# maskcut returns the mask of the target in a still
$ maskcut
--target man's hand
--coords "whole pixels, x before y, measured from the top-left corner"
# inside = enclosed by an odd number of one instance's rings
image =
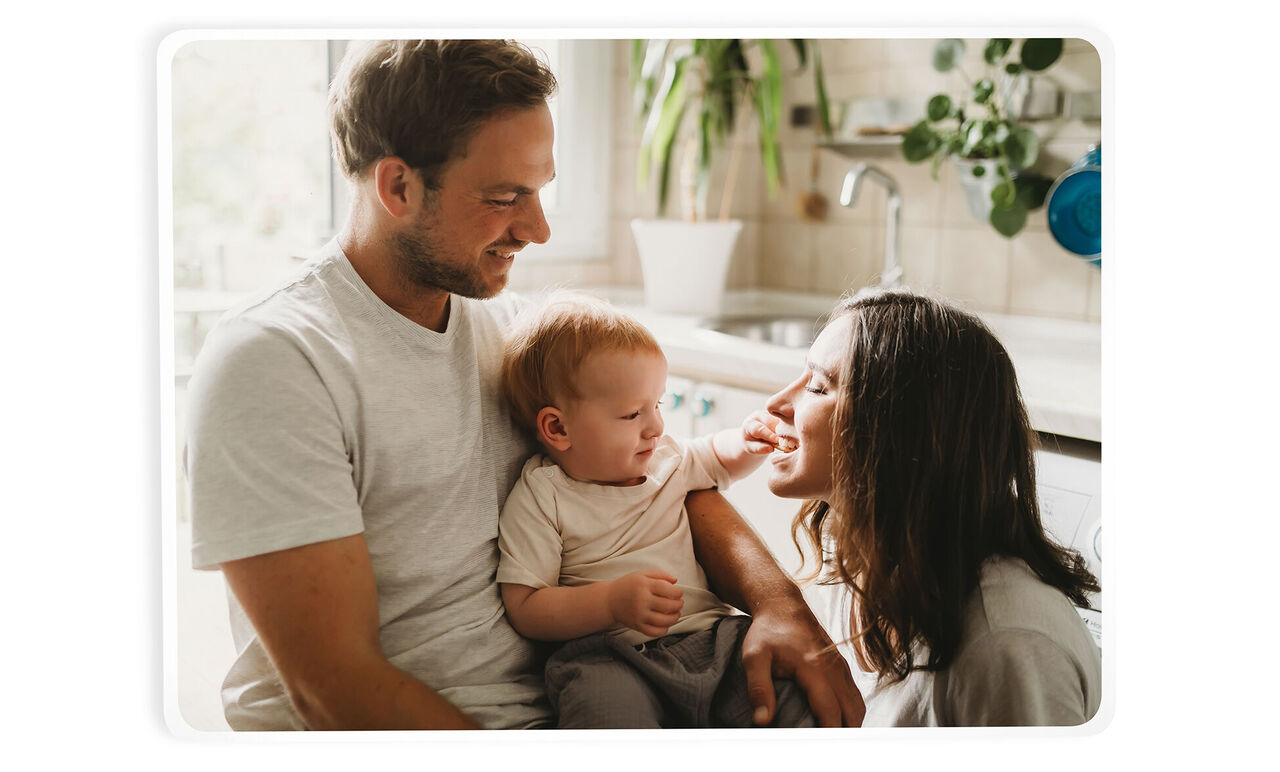
[[[682,590],[675,586],[676,577],[657,570],[635,571],[611,582],[608,594],[608,607],[614,621],[649,636],[663,636],[678,619],[683,605]]]
[[[860,726],[866,708],[844,660],[813,615],[798,587],[779,567],[759,538],[717,491],[697,491],[686,498],[696,557],[703,567],[714,590],[723,600],[751,614],[754,619],[743,642],[743,662],[757,725],[769,724],[775,715],[776,701],[771,676],[792,677],[805,692],[820,726]]]
[[[749,698],[754,709],[753,720],[762,727],[772,722],[776,706],[772,676],[791,678],[803,689],[819,725],[823,727],[860,727],[866,711],[861,694],[854,683],[847,663],[805,605],[800,608],[788,602],[771,602],[753,612],[753,620],[742,645],[743,666],[747,677]]]

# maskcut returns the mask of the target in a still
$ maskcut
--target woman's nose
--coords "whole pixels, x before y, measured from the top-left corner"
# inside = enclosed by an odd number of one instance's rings
[[[766,404],[766,410],[772,415],[782,419],[785,419],[792,415],[791,405],[788,395],[791,387],[787,387],[771,396]]]

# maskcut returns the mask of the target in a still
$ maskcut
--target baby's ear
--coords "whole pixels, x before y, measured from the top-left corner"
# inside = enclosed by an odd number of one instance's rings
[[[535,423],[537,434],[542,443],[555,450],[562,452],[568,450],[571,446],[570,438],[563,422],[561,411],[554,407],[548,406],[541,409],[537,415]]]

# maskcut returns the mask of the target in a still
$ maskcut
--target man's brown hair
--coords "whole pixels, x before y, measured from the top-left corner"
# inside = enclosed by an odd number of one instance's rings
[[[335,154],[344,175],[353,180],[380,158],[396,156],[420,172],[428,189],[438,189],[440,172],[448,162],[464,154],[467,142],[484,121],[506,111],[531,108],[545,102],[556,92],[556,80],[550,69],[522,44],[508,40],[352,41],[329,89],[328,111]]]

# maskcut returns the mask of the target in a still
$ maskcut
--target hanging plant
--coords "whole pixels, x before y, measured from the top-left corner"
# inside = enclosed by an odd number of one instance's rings
[[[932,176],[937,179],[939,165],[948,157],[976,162],[995,161],[991,163],[974,163],[964,172],[980,179],[992,165],[999,179],[990,188],[989,224],[1006,237],[1013,237],[1025,227],[1028,213],[1042,206],[1052,179],[1027,171],[1037,160],[1040,144],[1038,136],[1031,128],[1019,124],[1011,112],[1010,102],[1016,82],[1030,73],[1044,71],[1060,58],[1063,48],[1063,39],[1034,38],[1021,41],[1016,62],[1009,57],[1015,41],[999,38],[989,40],[983,50],[984,71],[977,79],[963,71],[964,41],[956,39],[940,40],[932,50],[932,65],[939,72],[957,72],[965,81],[964,97],[955,101],[949,94],[936,94],[927,101],[925,118],[914,125],[903,138],[903,156],[913,164],[932,159]]]

